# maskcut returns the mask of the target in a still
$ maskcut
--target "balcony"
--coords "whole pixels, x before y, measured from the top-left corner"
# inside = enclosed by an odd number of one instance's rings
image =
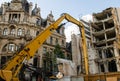
[[[13,35],[0,35],[0,39],[7,39],[11,40],[24,38],[26,37],[24,35],[16,36],[15,34]]]
[[[12,24],[16,24],[20,21],[16,20],[9,20],[8,23]]]
[[[15,35],[9,35],[6,37],[10,40],[14,40],[16,38]]]

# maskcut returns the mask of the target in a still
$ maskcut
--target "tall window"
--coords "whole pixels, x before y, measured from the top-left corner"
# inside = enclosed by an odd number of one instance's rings
[[[15,29],[11,29],[10,34],[11,35],[15,35]]]
[[[8,44],[8,51],[14,51],[15,49],[15,44]]]
[[[58,44],[58,39],[56,37],[56,44]]]
[[[23,29],[19,28],[17,34],[19,36],[23,35],[22,34],[22,30]]]
[[[64,47],[64,40],[62,40],[62,44]]]
[[[43,47],[43,54],[46,54],[47,50],[47,48],[45,47]]]
[[[50,37],[50,44],[53,44],[53,37]]]
[[[8,29],[6,27],[3,31],[3,35],[8,35]]]

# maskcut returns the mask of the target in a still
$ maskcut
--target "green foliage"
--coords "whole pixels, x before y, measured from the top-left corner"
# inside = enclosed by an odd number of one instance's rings
[[[53,72],[53,73],[58,71],[57,58],[57,57],[60,58],[65,58],[63,51],[61,49],[60,45],[57,44],[55,47],[54,51],[52,52],[46,52],[44,62],[44,69],[47,71]]]
[[[65,57],[62,50],[61,49],[60,45],[58,43],[55,47],[54,51],[54,55],[55,53],[57,57],[60,58],[65,58]]]
[[[57,60],[56,55],[52,52],[46,52],[45,57],[45,59],[43,59],[47,62],[43,65],[46,65],[45,69],[47,70],[45,71],[56,72],[57,72],[58,69],[57,64]]]

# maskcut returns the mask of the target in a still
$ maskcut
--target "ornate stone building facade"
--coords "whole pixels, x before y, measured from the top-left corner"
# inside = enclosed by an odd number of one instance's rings
[[[9,3],[5,3],[1,5],[0,10],[0,44],[0,66],[6,62],[10,57],[14,55],[14,53],[18,52],[28,43],[33,39],[48,26],[52,23],[55,22],[54,17],[51,11],[50,14],[49,13],[46,19],[44,19],[42,18],[40,13],[41,11],[39,7],[37,7],[37,3],[33,9],[33,3],[26,1],[28,0],[13,0]],[[30,62],[31,63],[37,66],[42,67],[42,60],[44,53],[55,50],[54,49],[56,44],[59,44],[62,48],[65,53],[65,47],[66,45],[65,41],[66,41],[64,33],[64,28],[61,28],[61,29],[54,32],[38,50],[35,55],[34,59],[31,59]]]

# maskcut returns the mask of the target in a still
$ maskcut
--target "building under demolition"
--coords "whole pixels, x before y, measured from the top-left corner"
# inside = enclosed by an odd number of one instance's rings
[[[96,66],[97,70],[96,68],[96,73],[107,72],[115,72],[120,71],[120,63],[119,59],[120,53],[119,47],[120,43],[119,44],[120,40],[120,35],[119,37],[120,31],[120,8],[114,8],[110,7],[112,8],[108,8],[99,13],[94,13],[93,16],[93,22],[91,24],[91,41],[92,46],[95,50],[95,52],[94,52],[96,56],[94,57]]]
[[[89,68],[89,72],[90,74],[94,74],[106,72],[119,72],[120,70],[120,63],[119,59],[120,47],[120,35],[119,37],[120,29],[120,8],[116,8],[110,7],[112,8],[108,8],[99,13],[95,13],[91,16],[93,16],[93,21],[88,23],[82,21],[85,27],[85,32],[87,40],[87,42],[86,40],[87,45]],[[82,44],[81,40],[80,35],[78,36],[72,35],[72,48],[73,60],[75,63],[77,68],[78,66],[79,68],[79,70],[84,71],[84,59],[82,51]]]

